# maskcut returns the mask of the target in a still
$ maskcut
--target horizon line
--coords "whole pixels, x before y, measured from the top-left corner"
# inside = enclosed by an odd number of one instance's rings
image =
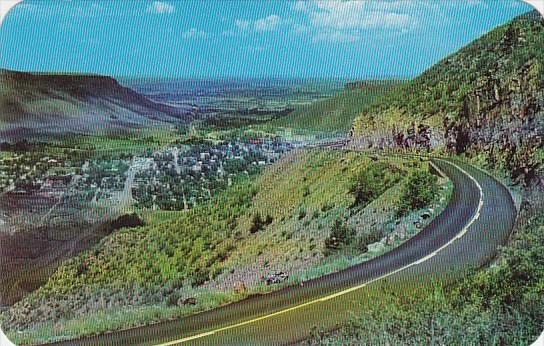
[[[168,80],[185,80],[189,81],[194,80],[279,80],[335,80],[344,81],[348,80],[359,81],[387,81],[398,80],[403,81],[410,80],[418,76],[416,75],[411,75],[399,76],[391,75],[373,76],[369,75],[351,76],[299,76],[275,75],[238,76],[234,75],[196,76],[177,76],[155,75],[123,75],[109,74],[97,72],[81,71],[60,71],[22,70],[0,67],[0,70],[15,73],[23,73],[39,75],[61,75],[84,76],[111,77],[111,78],[129,80],[145,79]]]

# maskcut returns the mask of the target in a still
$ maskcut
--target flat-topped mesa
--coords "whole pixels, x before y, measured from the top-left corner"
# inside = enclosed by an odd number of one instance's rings
[[[0,81],[2,85],[2,97],[10,97],[9,92],[19,92],[20,101],[25,101],[27,93],[31,93],[38,96],[40,92],[44,97],[51,96],[58,93],[64,93],[68,96],[83,100],[93,97],[109,97],[136,94],[131,90],[123,87],[114,79],[110,77],[96,75],[78,74],[59,74],[29,73],[5,70],[0,70]]]
[[[194,114],[172,106],[155,102],[131,89],[123,86],[113,77],[87,74],[63,74],[19,72],[2,69],[0,73],[0,134],[9,139],[32,139],[28,137],[47,137],[62,133],[91,134],[101,130],[128,131],[135,128],[162,126],[166,124],[185,124],[193,120]]]

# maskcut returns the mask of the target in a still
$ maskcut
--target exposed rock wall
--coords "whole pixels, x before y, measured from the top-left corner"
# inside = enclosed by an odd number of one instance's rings
[[[527,184],[543,184],[544,142],[544,21],[537,13],[529,13],[485,35],[480,39],[445,59],[405,86],[380,100],[371,109],[357,118],[350,134],[352,144],[367,148],[381,149],[388,148],[415,150],[436,150],[485,159],[488,165],[509,172],[514,179]]]
[[[471,92],[464,98],[462,110],[453,122],[446,118],[444,122],[446,145],[447,150],[458,154],[465,153],[469,155],[485,155],[488,159],[490,165],[499,165],[512,173],[512,177],[516,179],[521,178],[527,183],[542,176],[538,171],[542,163],[539,151],[543,148],[544,124],[544,90],[543,85],[536,70],[542,68],[542,62],[530,61],[522,67],[511,78],[499,80],[492,78],[484,78],[475,90]]]

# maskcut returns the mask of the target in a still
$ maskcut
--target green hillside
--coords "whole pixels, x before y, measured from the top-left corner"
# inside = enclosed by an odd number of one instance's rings
[[[364,312],[354,315],[351,321],[332,333],[315,330],[314,337],[303,344],[312,345],[405,344],[472,345],[530,345],[542,331],[544,316],[544,264],[543,249],[544,229],[542,184],[544,180],[543,168],[544,108],[544,27],[542,18],[537,12],[530,12],[496,29],[432,67],[422,75],[383,97],[359,115],[352,128],[352,144],[372,148],[390,148],[406,150],[431,149],[465,156],[485,166],[497,176],[506,171],[521,185],[513,189],[521,191],[521,204],[512,238],[500,251],[489,267],[468,270],[463,279],[421,283],[400,286],[383,283],[370,292],[366,301],[361,302]]]
[[[538,13],[532,12],[515,19],[511,22],[492,31],[456,53],[444,59],[417,78],[388,94],[370,107],[362,111],[353,124],[353,140],[361,145],[370,147],[383,146],[409,148],[429,147],[472,156],[482,156],[493,166],[497,166],[512,173],[514,178],[533,179],[542,163],[542,140],[544,132],[544,28],[542,19]]]
[[[403,82],[398,81],[370,81],[356,85],[355,84],[353,89],[347,89],[334,96],[297,109],[287,116],[281,118],[273,122],[272,125],[280,127],[291,128],[297,130],[323,132],[331,134],[346,134],[351,126],[356,115],[360,113],[367,107],[381,96],[392,90]]]
[[[387,158],[370,158],[364,153],[314,150],[291,152],[256,178],[242,178],[210,201],[186,212],[142,211],[145,226],[121,229],[102,239],[99,244],[62,264],[44,285],[0,315],[0,322],[13,340],[24,343],[79,336],[158,321],[207,309],[260,292],[273,290],[342,269],[375,257],[407,240],[418,232],[416,224],[424,212],[431,210],[434,217],[448,202],[451,186],[446,179],[433,180],[429,192],[442,187],[436,197],[425,201],[425,208],[413,207],[397,223],[401,202],[410,199],[404,186],[422,173],[432,177],[425,162]],[[279,272],[288,273],[288,280],[269,286],[262,278]]]

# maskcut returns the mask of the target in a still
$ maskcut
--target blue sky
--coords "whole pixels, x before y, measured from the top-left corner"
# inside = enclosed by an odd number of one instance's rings
[[[111,1],[27,0],[10,12],[0,28],[0,67],[28,71],[96,73],[123,77],[142,76],[196,78],[246,77],[382,78],[415,76],[439,60],[497,26],[532,8],[519,0],[383,0],[322,2],[318,1],[295,2],[273,1],[154,1],[119,0]]]

